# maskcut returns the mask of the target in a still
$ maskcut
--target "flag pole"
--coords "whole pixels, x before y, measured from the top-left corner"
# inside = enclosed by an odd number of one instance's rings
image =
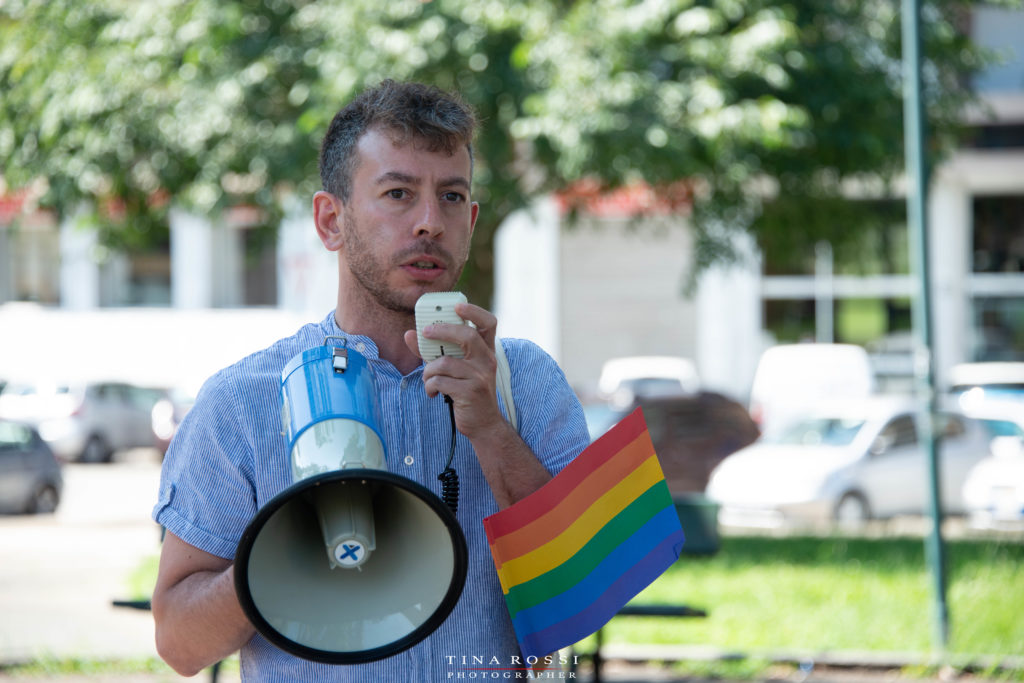
[[[907,215],[912,273],[918,277],[917,294],[914,298],[912,312],[915,346],[915,379],[921,419],[920,442],[924,445],[930,494],[929,506],[931,528],[926,540],[926,554],[934,585],[935,641],[940,651],[945,651],[949,635],[949,617],[946,596],[945,552],[942,534],[942,512],[940,488],[939,436],[935,428],[936,400],[933,354],[931,300],[928,248],[927,201],[928,179],[925,143],[925,118],[923,112],[921,75],[922,43],[920,35],[921,15],[921,0],[902,0],[902,41],[904,88],[904,136],[907,180]]]

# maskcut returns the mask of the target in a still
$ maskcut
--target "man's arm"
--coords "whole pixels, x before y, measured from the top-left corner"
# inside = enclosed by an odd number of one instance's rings
[[[516,431],[499,413],[500,420],[494,423],[494,427],[481,433],[470,440],[481,468],[499,508],[503,509],[534,492],[550,480],[551,475]]]
[[[494,350],[497,319],[490,312],[471,304],[459,304],[455,311],[465,320],[471,321],[476,327],[443,324],[428,326],[423,336],[457,344],[463,349],[464,358],[442,357],[428,363],[424,371],[424,384],[428,395],[434,396],[440,393],[450,397],[453,402],[457,429],[470,440],[499,509],[507,507],[537,490],[551,479],[551,475],[516,431],[504,418],[498,405],[495,382],[497,365]],[[415,330],[406,333],[406,344],[418,354]]]
[[[185,676],[190,676],[236,652],[254,635],[255,630],[241,609],[234,587],[232,562],[198,549],[168,531],[163,543],[157,580],[152,599],[152,606],[156,627],[156,645],[159,655],[176,671]]]

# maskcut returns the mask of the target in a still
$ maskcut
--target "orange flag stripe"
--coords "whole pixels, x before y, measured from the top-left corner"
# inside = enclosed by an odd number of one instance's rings
[[[612,458],[639,435],[648,430],[639,406],[615,426],[589,446],[554,478],[536,491],[513,505],[483,520],[489,543],[494,543],[497,539],[530,523],[543,516],[560,502],[595,470]]]
[[[560,535],[596,501],[644,463],[655,451],[648,432],[644,431],[615,455],[590,474],[560,502],[553,508],[531,522],[496,539],[491,546],[496,568],[508,561],[528,553],[544,545]]]

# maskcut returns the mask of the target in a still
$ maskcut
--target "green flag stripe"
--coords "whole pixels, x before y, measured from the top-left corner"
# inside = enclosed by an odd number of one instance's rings
[[[673,503],[665,480],[657,482],[614,517],[603,527],[575,554],[560,565],[526,582],[511,587],[505,598],[510,614],[514,618],[519,611],[541,603],[569,589],[589,573],[616,547],[625,541],[658,512]]]

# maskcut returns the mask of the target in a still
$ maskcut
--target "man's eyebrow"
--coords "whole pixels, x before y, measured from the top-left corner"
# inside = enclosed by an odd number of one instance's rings
[[[398,171],[387,171],[376,178],[376,184],[382,184],[393,182],[415,186],[421,184],[421,178]],[[469,182],[464,176],[453,176],[448,178],[444,178],[440,181],[439,186],[444,187],[460,187],[468,190],[471,187]]]
[[[376,184],[382,184],[391,182],[395,182],[412,185],[417,185],[421,182],[418,177],[397,171],[388,171],[378,176],[375,180]]]
[[[465,177],[459,176],[454,176],[450,178],[442,179],[440,186],[443,187],[459,187],[468,190],[470,189],[470,183]]]

